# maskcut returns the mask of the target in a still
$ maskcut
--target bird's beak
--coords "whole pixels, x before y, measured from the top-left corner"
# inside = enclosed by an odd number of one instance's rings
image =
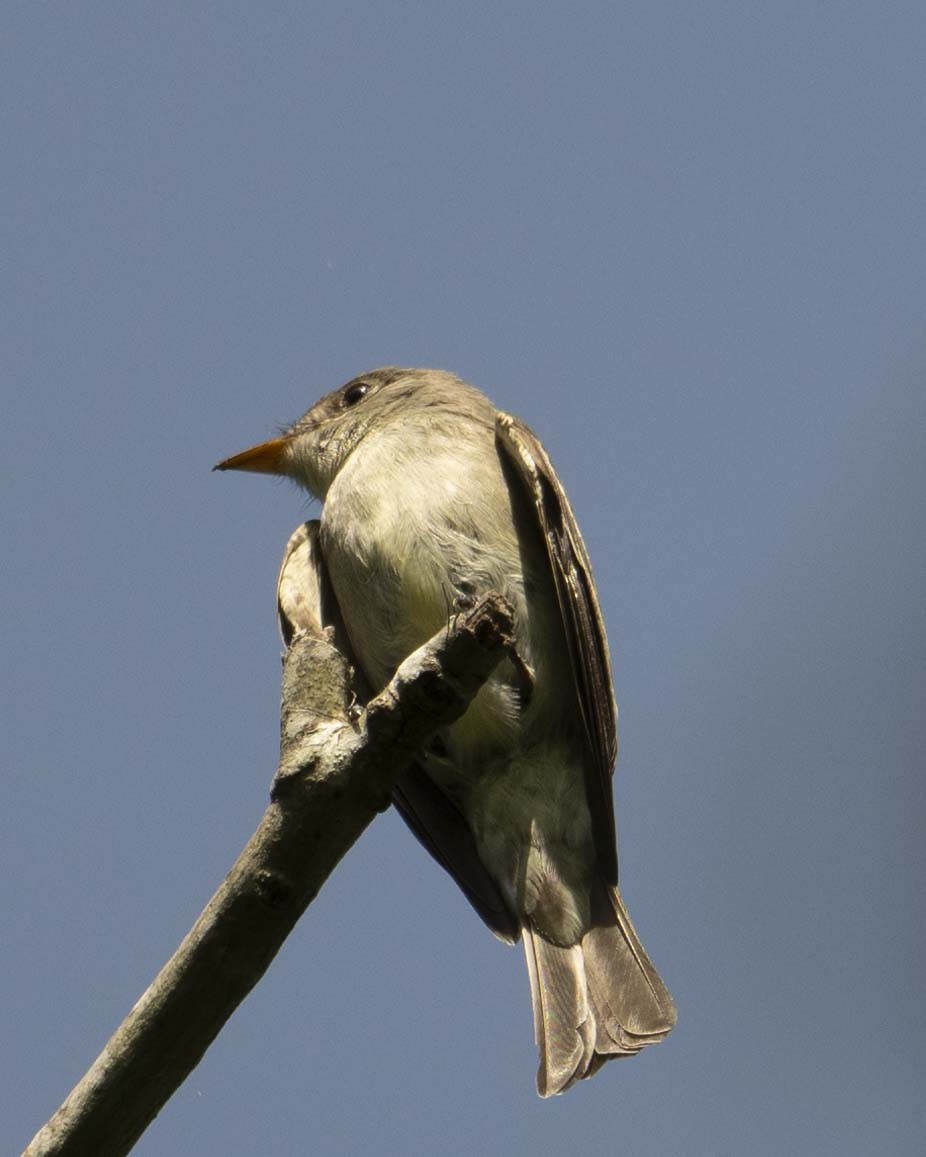
[[[219,471],[236,470],[282,475],[287,474],[287,450],[292,439],[291,435],[284,436],[259,444],[218,463],[213,469]]]

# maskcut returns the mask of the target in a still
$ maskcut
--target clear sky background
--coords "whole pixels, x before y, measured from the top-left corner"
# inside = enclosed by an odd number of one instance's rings
[[[286,482],[209,473],[213,462],[267,436],[352,375],[385,363],[453,368],[538,429],[566,482],[593,557],[614,655],[622,728],[616,791],[624,889],[643,939],[677,999],[681,1020],[671,1040],[548,1103],[537,1099],[529,994],[522,954],[497,943],[393,814],[382,816],[348,855],[255,991],[136,1149],[146,1157],[314,1153],[735,1155],[921,1154],[924,1120],[924,808],[926,517],[926,18],[922,3],[333,4],[6,3],[0,30],[2,337],[2,696],[0,1148],[16,1153],[67,1093],[193,921],[258,821],[276,763],[280,651],[273,608],[277,564],[290,529],[318,510]]]

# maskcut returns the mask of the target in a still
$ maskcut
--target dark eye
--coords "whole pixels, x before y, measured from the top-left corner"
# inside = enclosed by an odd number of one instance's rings
[[[345,406],[352,406],[357,404],[368,392],[370,388],[369,384],[364,382],[350,384],[344,391],[343,398]]]

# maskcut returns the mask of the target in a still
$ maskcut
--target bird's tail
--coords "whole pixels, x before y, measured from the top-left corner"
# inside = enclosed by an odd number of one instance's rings
[[[625,909],[619,890],[597,881],[591,895],[591,926],[579,943],[567,948],[555,945],[525,924],[524,943],[531,986],[536,1040],[541,1054],[537,1079],[538,1093],[543,1097],[561,1093],[578,1080],[592,1076],[608,1058],[634,1055],[647,1045],[664,1040],[676,1022],[676,1010],[672,998],[646,954]]]

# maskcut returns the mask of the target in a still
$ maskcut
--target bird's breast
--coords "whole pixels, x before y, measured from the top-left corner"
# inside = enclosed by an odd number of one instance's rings
[[[515,639],[519,656],[537,676],[529,705],[524,699],[523,679],[507,661],[502,663],[449,736],[460,758],[469,763],[515,742],[519,732],[560,716],[571,695],[562,693],[568,661],[542,540],[519,539],[511,495],[491,432],[480,429],[451,437],[429,436],[424,453],[408,438],[381,436],[363,443],[347,460],[328,491],[322,517],[322,545],[333,586],[357,657],[375,689],[382,687],[407,655],[446,625],[461,596],[475,596],[494,589],[506,597],[514,607]]]

